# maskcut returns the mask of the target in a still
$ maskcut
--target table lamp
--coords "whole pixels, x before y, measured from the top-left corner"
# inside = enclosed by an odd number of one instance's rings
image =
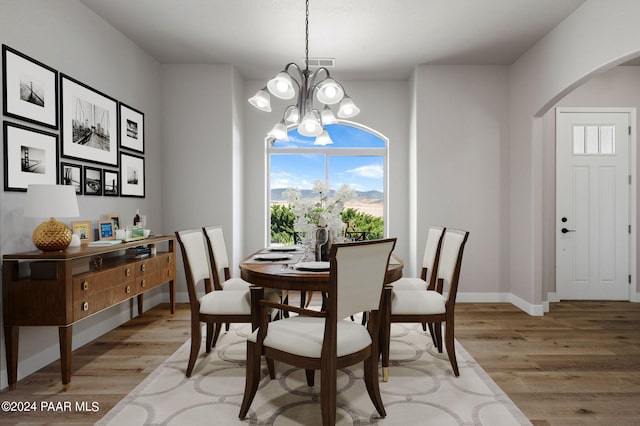
[[[28,185],[26,200],[24,206],[24,217],[51,217],[48,221],[43,222],[34,229],[32,236],[33,244],[42,251],[56,251],[63,250],[70,244],[72,237],[72,231],[63,223],[58,221],[53,217],[79,217],[79,210],[74,186],[66,185],[41,185]]]

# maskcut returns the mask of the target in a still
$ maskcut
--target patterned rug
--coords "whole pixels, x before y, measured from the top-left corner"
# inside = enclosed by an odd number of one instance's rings
[[[304,371],[276,361],[277,380],[269,380],[263,361],[263,378],[246,420],[238,420],[238,414],[243,395],[245,375],[246,338],[251,330],[249,325],[232,324],[229,332],[222,334],[215,349],[208,356],[202,349],[191,378],[184,377],[190,348],[188,341],[99,421],[98,425],[273,425],[320,425],[319,384],[319,373],[316,373],[316,386],[310,389],[306,384]],[[362,366],[358,365],[338,371],[337,425],[491,425],[532,425],[524,415],[457,341],[456,346],[460,377],[454,377],[446,354],[439,354],[434,348],[429,335],[423,332],[419,324],[392,324],[390,381],[379,383],[387,416],[380,419],[368,396],[362,377]]]

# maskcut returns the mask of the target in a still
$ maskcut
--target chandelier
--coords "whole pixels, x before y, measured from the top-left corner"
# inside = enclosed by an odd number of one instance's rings
[[[341,118],[349,118],[358,114],[360,110],[346,93],[343,86],[332,78],[327,68],[321,67],[312,72],[309,68],[309,0],[306,0],[305,35],[305,66],[304,70],[293,62],[286,65],[284,69],[266,83],[268,84],[247,101],[261,111],[271,112],[270,95],[286,100],[293,99],[297,95],[297,101],[295,105],[290,105],[285,108],[282,120],[274,126],[267,135],[275,140],[289,141],[287,129],[289,125],[297,125],[298,131],[302,136],[315,137],[314,145],[325,145],[333,143],[324,126],[336,123],[337,119],[329,105],[339,104],[337,116]],[[323,105],[322,110],[314,109],[314,98]]]

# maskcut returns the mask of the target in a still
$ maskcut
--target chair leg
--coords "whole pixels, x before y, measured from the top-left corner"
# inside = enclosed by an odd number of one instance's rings
[[[225,331],[228,332],[230,328],[230,323],[225,323]]]
[[[315,383],[315,370],[305,370],[306,380],[307,380],[307,384],[309,387],[313,387]]]
[[[276,379],[275,368],[274,360],[269,358],[267,358],[266,361],[268,369],[270,379],[274,380]]]
[[[380,343],[381,347],[377,350],[381,353],[382,362],[383,378],[383,382],[387,382],[389,378],[390,348],[390,329],[391,325],[389,319],[380,325]]]
[[[260,380],[260,353],[258,353],[256,344],[252,342],[247,342],[246,374],[246,379],[244,395],[239,414],[239,419],[244,419],[246,416],[257,391]]]
[[[213,335],[211,347],[215,347],[216,344],[222,327],[222,325],[221,323],[217,323],[215,329],[215,331]]]
[[[439,353],[443,353],[443,349],[442,330],[442,323],[438,322],[433,324],[436,340],[436,345]]]
[[[201,325],[199,320],[194,320],[192,317],[191,338],[191,346],[189,359],[187,368],[186,373],[186,377],[191,377],[192,372],[200,349],[201,341]]]
[[[206,344],[205,349],[206,353],[210,353],[211,351],[212,343],[214,332],[214,327],[219,327],[219,325],[212,323],[207,323],[206,326],[206,341],[205,339]]]
[[[329,368],[325,370],[321,370],[321,390],[320,395],[322,418],[322,422],[323,426],[334,426],[336,423],[336,411],[337,405],[336,401],[337,387],[337,368]]]
[[[378,356],[372,353],[372,355],[364,361],[364,378],[366,387],[371,400],[381,417],[386,417],[386,413],[381,396],[379,387],[378,370]]]
[[[423,332],[426,332],[427,325],[428,324],[423,322],[422,325]],[[431,331],[431,324],[429,324],[429,328]]]
[[[423,331],[427,331],[425,329],[425,325],[428,325],[429,332],[432,339],[432,341],[435,347],[438,347],[438,344],[435,332],[435,327],[433,323],[423,323]]]
[[[445,323],[445,341],[447,353],[454,373],[457,378],[459,375],[459,371],[456,356],[454,345],[454,322],[452,318],[449,318]]]

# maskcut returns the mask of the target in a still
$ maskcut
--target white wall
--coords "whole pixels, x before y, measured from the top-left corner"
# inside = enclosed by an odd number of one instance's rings
[[[417,154],[410,160],[416,163],[417,201],[417,228],[413,231],[418,237],[418,260],[422,260],[428,226],[437,225],[468,230],[470,234],[466,247],[460,281],[459,293],[474,293],[475,300],[499,300],[509,292],[507,269],[509,259],[508,240],[509,219],[508,210],[509,193],[508,168],[509,141],[508,136],[508,68],[503,66],[425,66],[416,68],[416,124]]]
[[[640,122],[640,67],[621,66],[596,75],[567,95],[557,103],[555,107],[633,107],[637,109],[636,123]],[[555,225],[556,221],[555,202],[555,108],[551,108],[544,116],[544,169],[548,172],[544,173],[544,213],[543,226],[545,251],[543,261],[543,286],[545,291],[556,292],[555,273],[556,260],[555,255]],[[640,223],[640,217],[634,219],[636,230]],[[640,165],[640,155],[637,151],[636,164]],[[640,199],[640,188],[635,188],[639,191],[636,200]],[[638,140],[633,142],[638,146]],[[640,211],[640,204],[636,210]],[[639,271],[635,271],[636,278]]]
[[[81,219],[94,221],[105,218],[108,213],[119,213],[125,223],[131,223],[137,207],[147,216],[149,227],[157,233],[167,232],[162,226],[161,187],[162,136],[160,130],[160,76],[157,62],[77,0],[61,0],[53,2],[45,0],[0,0],[0,42],[9,46],[43,63],[145,113],[146,198],[78,197]],[[23,218],[22,209],[25,193],[0,191],[0,252],[4,254],[35,249],[31,241],[31,233],[40,220]],[[56,327],[24,327],[20,331],[18,380],[59,357],[58,335]],[[78,347],[131,318],[134,312],[131,303],[126,302],[74,325],[73,348]],[[163,301],[162,291],[152,291],[145,295],[145,309]],[[7,383],[4,349],[4,335],[2,335],[2,361],[0,365],[0,388],[6,387]],[[23,123],[33,128],[39,126]],[[0,134],[0,146],[4,142]],[[5,167],[2,160],[0,168]]]
[[[221,225],[224,231],[229,254],[236,251],[233,237],[234,225],[241,218],[234,214],[233,208],[238,189],[234,187],[234,151],[238,149],[238,127],[234,120],[233,96],[234,80],[234,68],[229,65],[216,65],[162,64],[162,94],[163,116],[162,125],[165,165],[162,182],[165,227],[173,231],[198,228],[209,225]],[[182,258],[178,255],[177,276],[177,291],[180,295],[180,300],[187,300]]]
[[[633,0],[614,0],[606,1],[588,0],[578,9],[516,61],[510,68],[510,214],[511,219],[509,279],[511,290],[519,305],[532,314],[541,315],[545,307],[546,295],[543,285],[543,255],[546,248],[543,244],[543,173],[544,122],[540,117],[561,98],[588,79],[596,72],[611,68],[639,54],[640,50],[640,28],[637,24],[637,18],[640,14],[640,2]]]
[[[335,76],[345,87],[349,95],[361,109],[360,114],[350,120],[363,124],[381,133],[389,139],[389,224],[389,236],[398,238],[395,252],[406,261],[410,261],[409,256],[409,213],[406,207],[409,203],[407,163],[408,164],[410,101],[408,81],[345,81]],[[245,254],[262,247],[266,242],[266,203],[265,190],[266,186],[265,135],[281,117],[287,103],[272,97],[272,113],[266,113],[255,109],[246,100],[265,85],[266,81],[250,81],[245,84],[245,213]],[[407,265],[405,271],[415,271],[414,267]]]

